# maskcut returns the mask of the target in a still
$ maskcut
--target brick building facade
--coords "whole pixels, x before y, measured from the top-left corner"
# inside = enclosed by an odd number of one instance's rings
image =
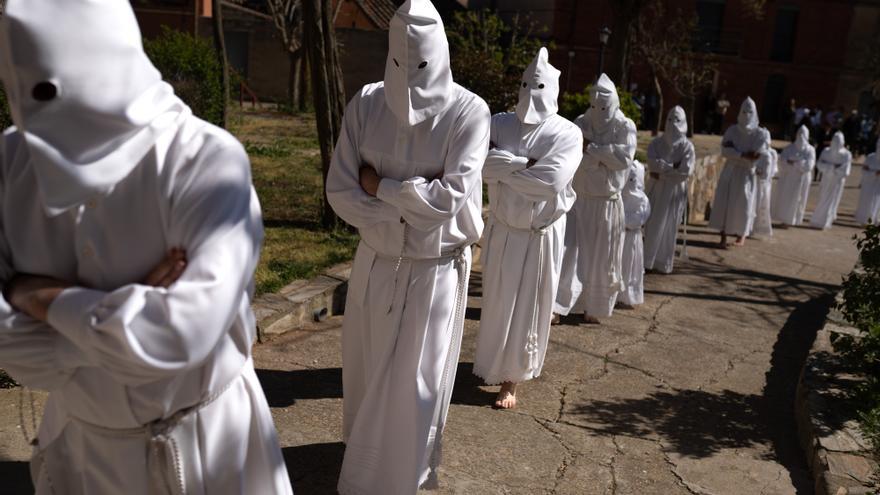
[[[782,126],[783,109],[792,98],[809,106],[821,105],[826,108],[842,106],[846,109],[877,110],[877,102],[870,90],[870,79],[859,68],[868,41],[880,37],[880,0],[768,0],[761,20],[750,19],[739,0],[667,0],[667,10],[698,14],[699,34],[695,43],[715,58],[718,68],[713,85],[696,103],[696,120],[698,128],[703,126],[710,97],[725,93],[736,109],[742,99],[750,95],[755,99],[764,122],[778,130]],[[497,9],[502,16],[525,12],[547,28],[546,39],[555,43],[551,61],[563,72],[561,82],[563,89],[578,90],[591,82],[597,74],[600,28],[614,25],[609,0],[470,0],[469,7]],[[652,84],[646,67],[633,57],[629,78],[641,88],[650,88]],[[666,88],[664,92],[666,106],[680,103],[674,92]],[[727,115],[728,123],[733,121],[736,111]]]

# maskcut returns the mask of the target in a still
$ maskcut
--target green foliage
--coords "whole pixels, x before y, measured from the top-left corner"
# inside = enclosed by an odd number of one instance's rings
[[[841,353],[847,363],[865,378],[855,394],[858,404],[863,429],[867,437],[871,439],[876,454],[880,457],[880,303],[880,226],[869,225],[862,236],[857,239],[857,245],[860,252],[860,268],[852,272],[843,282],[843,300],[839,308],[846,319],[860,331],[858,336],[837,335],[833,342],[835,350]]]
[[[590,105],[590,94],[592,86],[588,86],[578,93],[566,93],[562,95],[559,104],[559,114],[571,120],[586,112]],[[619,87],[617,89],[620,101],[620,109],[626,116],[634,121],[638,125],[641,121],[641,111],[634,99],[632,94]]]
[[[457,12],[446,30],[450,45],[453,76],[456,82],[482,97],[488,104],[493,114],[514,109],[518,99],[518,90],[522,74],[534,58],[542,45],[541,41],[533,37],[535,26],[516,17],[509,24],[489,10]]]
[[[4,130],[9,127],[13,125],[8,105],[5,89],[0,84],[0,131]]]
[[[205,39],[164,27],[161,35],[153,40],[145,40],[144,47],[147,54],[167,82],[173,86],[177,95],[190,106],[194,114],[209,122],[219,125],[222,121],[222,111],[225,104],[221,81],[221,68],[213,46]]]

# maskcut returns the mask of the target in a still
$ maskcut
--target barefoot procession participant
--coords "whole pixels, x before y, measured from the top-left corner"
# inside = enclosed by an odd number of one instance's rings
[[[880,138],[878,138],[875,147],[875,151],[866,157],[861,179],[859,200],[858,207],[855,214],[855,219],[858,224],[863,226],[870,223],[875,224],[880,223],[878,216],[880,213]]]
[[[620,292],[618,306],[624,309],[632,309],[636,306],[644,303],[644,287],[643,226],[652,213],[650,202],[644,191],[645,168],[638,160],[633,160],[633,164],[630,169],[628,179],[622,193],[625,215],[625,234],[623,246],[622,267],[622,274],[625,286],[624,290]]]
[[[802,125],[798,130],[795,142],[789,145],[782,151],[779,162],[779,179],[773,195],[773,219],[785,226],[793,226],[800,225],[803,220],[811,186],[813,169],[816,162],[816,150],[809,142],[809,131],[807,127]]]
[[[568,219],[561,280],[554,311],[562,316],[574,312],[583,312],[585,323],[598,323],[600,318],[611,317],[619,291],[624,288],[621,271],[625,219],[621,192],[626,181],[636,149],[636,125],[619,110],[619,98],[614,83],[603,73],[592,88],[591,108],[575,120],[584,137],[584,155],[573,182],[578,197]]]
[[[481,171],[489,147],[490,115],[486,102],[453,82],[446,36],[440,15],[428,0],[407,0],[391,19],[385,81],[364,86],[348,104],[327,181],[327,196],[338,216],[359,229],[361,239],[352,268],[343,326],[344,438],[346,449],[338,487],[340,494],[415,494],[420,486],[435,486],[442,434],[452,391],[461,340],[471,259],[470,246],[480,238],[483,226],[481,215]]]
[[[756,236],[769,237],[773,235],[771,212],[772,194],[772,180],[778,171],[778,154],[771,146],[772,138],[768,129],[762,128],[765,144],[765,151],[756,162],[756,192],[753,233]]]
[[[666,121],[664,134],[652,140],[647,149],[648,169],[651,181],[648,186],[648,195],[652,212],[645,226],[645,235],[644,258],[645,269],[667,274],[672,273],[679,226],[683,220],[687,204],[688,178],[694,172],[695,158],[694,146],[687,138],[687,121],[685,112],[679,105],[670,110]]]
[[[491,138],[493,145],[483,169],[484,180],[488,184],[490,216],[483,252],[483,290],[481,320],[473,372],[484,379],[487,384],[502,384],[494,406],[507,409],[515,407],[517,384],[540,376],[548,343],[551,316],[560,273],[567,212],[576,200],[571,181],[583,155],[581,131],[573,124],[557,114],[560,72],[549,63],[547,48],[542,48],[523,75],[516,113],[500,113],[492,117]]]
[[[823,150],[819,159],[817,166],[822,173],[822,179],[820,187],[818,202],[811,218],[810,225],[815,228],[822,229],[829,229],[838,216],[838,208],[844,192],[846,180],[852,170],[852,153],[845,146],[843,133],[838,131],[834,134],[830,146]]]
[[[127,0],[8,0],[0,26],[0,76],[7,90],[15,127],[6,131],[0,143],[0,226],[0,366],[26,385],[50,391],[30,466],[37,494],[108,494],[149,495],[170,493],[251,494],[292,494],[271,414],[250,359],[256,324],[250,307],[252,280],[262,238],[261,215],[244,149],[230,134],[193,116],[147,59],[134,13]]]
[[[766,147],[764,132],[758,125],[758,118],[755,102],[748,96],[742,103],[737,123],[729,128],[725,133],[722,140],[722,156],[727,160],[719,177],[710,217],[709,227],[721,232],[720,248],[727,248],[727,235],[732,234],[736,236],[735,246],[744,246],[746,236],[751,234],[754,218],[756,187],[756,162],[765,151]]]

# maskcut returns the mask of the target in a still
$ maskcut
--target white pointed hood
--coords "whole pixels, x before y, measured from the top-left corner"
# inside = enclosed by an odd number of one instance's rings
[[[748,96],[743,102],[738,116],[738,125],[742,131],[747,132],[753,131],[758,128],[759,121],[755,102]]]
[[[686,139],[688,126],[685,112],[683,108],[679,106],[674,106],[669,112],[667,117],[663,136],[667,143],[671,145],[682,140]]]
[[[807,149],[810,145],[809,140],[809,130],[805,125],[801,125],[798,130],[796,135],[795,146],[798,150],[803,150]]]
[[[557,113],[558,109],[559,81],[560,72],[548,62],[548,52],[546,48],[542,47],[530,65],[524,72],[519,91],[519,100],[516,109],[516,113],[520,121],[525,124],[538,124]]]
[[[429,0],[407,0],[397,11],[390,22],[389,45],[384,81],[386,103],[401,123],[412,126],[438,114],[447,107],[452,95],[453,85],[448,44],[443,23],[438,12]]]
[[[841,155],[845,148],[845,138],[842,132],[838,131],[833,135],[830,146],[831,153],[837,155]]]
[[[144,53],[138,25],[128,0],[8,0],[0,26],[0,76],[7,90],[12,119],[24,137],[47,213],[54,215],[80,203],[92,195],[108,191],[132,171],[152,147],[159,133],[189,111],[177,97]]]
[[[620,106],[619,97],[614,83],[604,72],[599,78],[591,90],[591,106],[590,110],[591,122],[596,130],[603,130],[613,119]]]

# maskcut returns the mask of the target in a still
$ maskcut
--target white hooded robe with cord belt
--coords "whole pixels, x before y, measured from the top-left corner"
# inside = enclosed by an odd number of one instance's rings
[[[765,151],[756,162],[756,186],[755,217],[752,235],[767,237],[773,236],[771,212],[771,198],[773,178],[777,174],[778,155],[776,151],[770,147],[771,141],[771,134],[764,128],[765,138]]]
[[[580,127],[586,143],[583,158],[572,183],[578,198],[568,215],[562,271],[554,312],[563,315],[580,312],[593,317],[610,317],[619,293],[624,287],[621,270],[624,229],[624,214],[621,193],[634,157],[637,142],[635,124],[620,111],[618,95],[614,83],[603,73],[593,88],[592,100],[594,105],[574,122]]]
[[[878,216],[880,213],[880,139],[878,139],[875,153],[869,154],[866,158],[864,166],[862,171],[861,184],[858,207],[855,214],[855,220],[860,225],[866,225],[870,223],[880,223]]]
[[[750,152],[763,153],[766,147],[763,132],[758,126],[758,120],[755,102],[750,98],[746,98],[741,107],[738,123],[727,129],[722,140],[722,155],[726,160],[718,181],[710,217],[709,228],[737,236],[749,236],[752,230],[754,206],[756,191],[756,162],[741,156]]]
[[[645,170],[643,165],[635,159],[630,170],[628,179],[622,193],[625,213],[625,225],[626,231],[623,245],[622,268],[622,274],[626,288],[619,294],[619,302],[633,306],[644,304],[644,280],[643,241],[642,229],[651,214],[652,210],[648,196],[644,193],[644,180]]]
[[[559,71],[549,64],[547,50],[543,47],[524,74],[516,113],[501,113],[492,117],[491,141],[496,147],[490,151],[483,169],[483,177],[488,186],[490,216],[484,238],[482,255],[483,273],[482,311],[473,372],[488,384],[525,381],[540,376],[548,343],[552,313],[562,261],[566,214],[574,203],[576,197],[571,182],[582,156],[582,138],[580,130],[573,124],[557,114],[557,104]]]
[[[346,304],[342,338],[344,403],[343,439],[347,443],[337,490],[344,495],[415,494],[421,485],[434,486],[440,458],[441,437],[452,393],[461,340],[471,259],[470,246],[480,238],[483,229],[481,171],[489,147],[490,113],[484,100],[452,82],[448,45],[440,16],[428,0],[408,0],[395,14],[391,22],[385,81],[364,86],[348,104],[327,180],[327,197],[339,217],[359,229],[361,239],[353,264]],[[373,166],[382,178],[376,198],[365,193],[358,180],[361,165]]]
[[[852,163],[852,153],[844,147],[844,135],[838,131],[834,135],[830,146],[822,151],[817,166],[822,173],[818,202],[811,218],[810,225],[815,228],[824,229],[830,228],[838,215],[838,209],[845,187],[845,182],[851,171]]]
[[[772,219],[784,225],[794,226],[802,224],[811,186],[813,169],[816,162],[816,150],[809,142],[809,131],[806,126],[801,126],[798,130],[795,142],[784,148],[780,156],[778,165],[779,177],[773,196],[772,207]]]
[[[0,25],[0,71],[16,126],[4,132],[0,145],[0,279],[7,283],[16,273],[46,276],[73,284],[50,304],[47,324],[31,319],[0,299],[0,366],[23,384],[50,391],[30,466],[37,494],[115,494],[142,495],[200,493],[239,495],[292,493],[269,408],[253,368],[250,349],[255,337],[255,319],[251,310],[252,280],[262,238],[260,207],[251,184],[250,165],[242,146],[228,133],[191,115],[145,56],[134,12],[126,0],[9,0]],[[167,289],[138,283],[175,247],[186,249],[187,267],[179,279]]]
[[[647,188],[652,212],[645,225],[644,236],[644,264],[646,269],[668,274],[672,272],[679,226],[683,220],[687,203],[688,179],[695,169],[695,153],[693,144],[687,138],[687,122],[684,110],[677,105],[668,114],[664,135],[653,139],[647,148],[648,172],[657,175],[649,181]]]

